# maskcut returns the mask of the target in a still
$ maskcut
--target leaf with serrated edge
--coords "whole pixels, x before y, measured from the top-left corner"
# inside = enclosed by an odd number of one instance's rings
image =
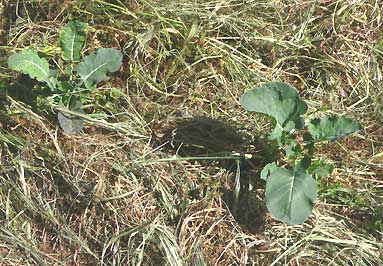
[[[8,58],[8,66],[13,70],[19,71],[30,76],[30,77],[35,79],[41,81],[49,82],[50,72],[49,65],[48,61],[44,58],[40,58],[37,52],[27,49],[13,55]]]
[[[240,102],[245,110],[266,114],[274,118],[277,123],[276,127],[271,135],[273,138],[277,138],[282,134],[282,130],[289,131],[295,127],[301,127],[300,123],[301,115],[305,114],[307,110],[307,105],[300,97],[296,89],[288,84],[280,82],[271,82],[245,92],[240,98]]]
[[[274,218],[289,224],[300,224],[304,222],[312,212],[313,204],[316,198],[317,192],[317,185],[315,179],[303,172],[302,171],[296,172],[286,169],[278,167],[272,171],[267,179],[266,188],[266,203],[268,209]]]
[[[121,52],[116,49],[110,48],[101,48],[96,51],[90,55],[86,56],[84,61],[78,64],[77,71],[85,85],[89,89],[94,89],[96,84],[101,81],[105,80],[107,78],[107,74],[117,71],[120,67],[122,63],[122,56]]]
[[[314,140],[326,140],[333,141],[341,137],[349,135],[361,129],[360,125],[354,121],[350,119],[341,116],[337,116],[333,115],[334,116],[326,116],[320,119],[312,119],[308,125],[308,129]]]
[[[63,59],[73,62],[78,62],[81,58],[81,53],[85,45],[86,40],[87,36],[87,24],[76,20],[67,23],[63,29],[60,34],[60,43],[63,53]]]

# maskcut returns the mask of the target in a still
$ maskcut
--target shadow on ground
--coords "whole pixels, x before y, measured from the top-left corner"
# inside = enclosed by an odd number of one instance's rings
[[[22,74],[12,82],[8,81],[1,86],[3,87],[7,86],[7,94],[16,100],[24,103],[35,108],[37,104],[37,98],[39,95],[43,97],[49,95],[47,91],[44,91],[41,87],[37,92],[34,88],[39,83],[35,80],[28,77],[27,75]]]
[[[223,198],[237,222],[251,232],[258,232],[263,224],[266,211],[265,202],[263,198],[264,190],[264,183],[258,178],[261,170],[267,163],[274,161],[276,152],[272,153],[276,148],[271,144],[259,138],[254,141],[249,140],[233,127],[222,121],[204,117],[198,117],[181,121],[167,131],[161,141],[165,146],[164,150],[182,157],[188,157],[188,161],[198,161],[199,164],[208,166],[214,164],[231,172],[233,177],[240,175],[240,188],[237,194],[233,189],[227,190],[223,188]],[[209,157],[232,156],[233,152],[239,154],[238,159],[208,159],[204,160],[196,157]],[[252,158],[245,158],[244,154],[251,154]]]
[[[20,74],[14,81],[6,80],[0,81],[0,103],[2,103],[0,109],[5,110],[7,105],[9,104],[6,98],[8,96],[15,100],[28,106],[29,106],[32,111],[38,113],[44,113],[44,116],[48,118],[51,122],[57,119],[55,114],[46,110],[51,110],[45,104],[42,100],[52,95],[50,89],[44,86],[39,85],[38,81],[31,79],[28,75]]]

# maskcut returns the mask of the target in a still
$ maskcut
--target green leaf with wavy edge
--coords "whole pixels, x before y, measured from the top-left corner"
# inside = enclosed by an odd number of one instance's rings
[[[48,61],[44,58],[40,58],[40,56],[34,50],[27,49],[13,55],[8,58],[8,66],[12,69],[23,73],[28,75],[33,78],[39,81],[44,81],[49,83],[50,73],[49,65]]]
[[[62,50],[63,54],[62,55],[64,60],[70,61],[72,62],[76,62],[80,61],[81,57],[81,53],[85,45],[87,37],[88,25],[85,23],[75,20],[68,22],[62,30],[60,34],[60,43]]]
[[[296,89],[288,84],[281,82],[271,82],[245,92],[240,98],[240,102],[245,110],[255,112],[266,114],[274,118],[276,122],[276,126],[270,137],[272,140],[280,137],[283,131],[287,132],[295,128],[301,128],[302,119],[301,115],[305,114],[307,110],[307,105],[300,97]]]
[[[268,178],[272,172],[278,168],[278,167],[275,162],[271,162],[273,163],[267,163],[269,164],[265,165],[261,172],[260,177],[262,179],[266,181],[267,181]]]
[[[333,116],[326,116],[320,119],[317,118],[310,121],[308,125],[308,130],[312,136],[314,140],[319,141],[317,140],[322,140],[327,141],[325,140],[333,141],[337,139],[351,134],[361,129],[361,126],[356,122],[350,119],[345,117],[332,115]]]
[[[120,67],[122,63],[122,55],[120,51],[116,49],[112,48],[100,48],[90,55],[86,56],[84,61],[78,64],[77,71],[80,76],[82,81],[85,85],[87,89],[95,89],[95,85],[101,81],[107,79],[107,74],[117,71]]]
[[[278,167],[271,171],[267,179],[266,188],[266,204],[268,209],[274,218],[288,224],[301,224],[307,219],[312,212],[313,205],[317,195],[317,187],[316,180],[309,175],[304,171],[299,171],[297,172]]]

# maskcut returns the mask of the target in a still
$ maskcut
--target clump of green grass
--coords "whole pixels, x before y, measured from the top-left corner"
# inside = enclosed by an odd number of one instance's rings
[[[0,262],[5,265],[53,264],[114,265],[304,265],[382,265],[382,228],[378,226],[363,227],[359,224],[374,224],[377,211],[383,204],[381,192],[382,154],[381,48],[381,7],[377,1],[341,2],[307,1],[291,4],[281,2],[232,0],[218,1],[131,1],[67,1],[62,6],[52,2],[19,1],[6,4],[5,44],[1,47],[0,78],[3,102],[0,120],[1,163],[0,168]],[[237,99],[244,91],[271,79],[292,83],[308,101],[308,105],[325,113],[347,114],[362,123],[364,132],[338,143],[332,150],[319,149],[335,163],[335,174],[322,182],[323,192],[308,222],[300,226],[284,226],[265,214],[263,223],[256,232],[240,225],[224,200],[223,189],[235,190],[235,175],[255,177],[260,170],[255,166],[225,168],[214,160],[184,160],[173,155],[182,153],[182,142],[171,152],[162,144],[173,141],[162,134],[173,130],[176,121],[198,117],[207,117],[232,124],[249,142],[243,146],[244,152],[257,153],[255,142],[270,126],[266,119],[244,114]],[[41,89],[8,69],[4,60],[17,49],[30,47],[59,61],[58,29],[73,17],[89,23],[89,52],[101,46],[120,49],[124,54],[124,63],[120,71],[90,96],[84,132],[73,136],[64,135],[58,128],[51,110],[41,96]],[[363,201],[348,202],[335,196],[330,198],[332,180],[357,195],[364,194]],[[372,219],[364,222],[352,215],[360,211]],[[263,186],[257,186],[251,193],[255,198],[263,195]]]

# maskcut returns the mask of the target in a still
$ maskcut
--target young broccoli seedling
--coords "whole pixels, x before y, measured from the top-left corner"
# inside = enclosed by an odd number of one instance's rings
[[[317,182],[315,178],[329,174],[333,169],[332,165],[312,163],[315,142],[332,141],[350,134],[360,129],[360,125],[352,120],[341,116],[332,115],[319,118],[315,118],[305,122],[304,116],[307,111],[307,104],[300,97],[296,89],[288,84],[280,82],[272,82],[245,92],[240,98],[240,102],[245,110],[264,114],[273,117],[274,128],[269,136],[269,140],[276,140],[284,155],[280,162],[287,166],[281,167],[275,162],[266,165],[261,173],[261,178],[266,181],[266,205],[273,217],[288,224],[299,224],[304,222],[312,212],[313,205],[317,195]]]
[[[8,58],[8,66],[12,69],[28,75],[32,78],[46,84],[51,90],[54,96],[55,101],[59,106],[63,105],[69,110],[68,112],[62,111],[58,111],[58,121],[65,133],[72,134],[80,132],[83,127],[83,119],[80,114],[84,114],[81,96],[95,90],[98,83],[107,79],[107,74],[113,73],[119,69],[122,63],[122,55],[119,50],[112,48],[100,48],[89,55],[85,56],[81,63],[82,53],[86,43],[88,28],[87,24],[76,20],[72,20],[66,24],[60,33],[60,43],[63,65],[58,69],[54,69],[45,58],[40,57],[36,51],[30,49],[26,49]]]

